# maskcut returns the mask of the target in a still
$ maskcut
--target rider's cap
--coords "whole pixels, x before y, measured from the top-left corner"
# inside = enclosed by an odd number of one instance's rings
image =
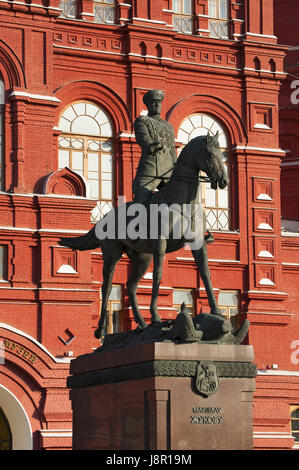
[[[143,97],[143,101],[146,105],[148,101],[154,100],[158,100],[162,101],[164,98],[164,93],[162,90],[154,89],[156,90],[151,90],[146,93],[145,94]]]

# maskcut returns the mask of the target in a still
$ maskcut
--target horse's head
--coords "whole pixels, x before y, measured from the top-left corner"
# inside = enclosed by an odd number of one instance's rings
[[[219,185],[219,189],[224,189],[228,184],[229,180],[228,179],[227,173],[223,163],[222,154],[219,143],[218,138],[218,130],[215,136],[213,136],[208,133],[206,137],[206,141],[203,146],[203,150],[201,155],[200,168],[202,170],[206,173],[209,178],[211,182],[211,187],[216,190]]]

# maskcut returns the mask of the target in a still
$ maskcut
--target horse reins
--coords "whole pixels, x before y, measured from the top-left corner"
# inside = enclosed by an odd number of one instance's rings
[[[212,183],[212,181],[216,179],[211,177],[201,175],[196,177],[190,176],[183,176],[171,175],[170,177],[162,176],[158,176],[157,173],[155,177],[152,176],[154,175],[141,175],[148,178],[151,177],[152,181],[156,179],[160,179],[161,181],[166,180],[164,181],[170,180],[171,177],[178,181],[183,181],[192,183],[193,182],[199,183],[202,182]],[[154,132],[154,136],[157,137],[157,134],[156,129],[152,121],[150,121],[150,123]],[[172,168],[167,171],[167,173],[174,170],[175,166],[172,167]],[[157,163],[156,165],[156,174],[157,172]]]
[[[153,175],[143,175],[141,176],[150,178],[151,176],[152,180],[158,179],[163,180],[169,180],[172,178],[171,177],[177,180],[177,181],[196,182],[200,183],[201,182],[211,182],[212,178],[211,178],[207,176],[203,176],[201,175],[196,177],[190,176],[185,176],[173,175],[169,177],[163,176],[154,176],[153,178]],[[176,167],[174,167],[167,171],[167,172],[171,171]]]

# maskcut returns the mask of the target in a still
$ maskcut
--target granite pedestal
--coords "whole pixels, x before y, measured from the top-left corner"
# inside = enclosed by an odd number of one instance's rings
[[[73,411],[73,450],[97,449],[102,450],[210,450],[245,450],[252,449],[253,443],[252,420],[252,403],[255,384],[256,368],[252,346],[192,343],[194,344],[175,344],[171,342],[162,342],[129,347],[115,351],[95,353],[81,356],[71,361],[68,383]]]

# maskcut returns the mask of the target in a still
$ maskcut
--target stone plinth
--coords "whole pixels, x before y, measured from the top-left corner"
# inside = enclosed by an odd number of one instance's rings
[[[73,410],[73,450],[97,449],[104,450],[171,450],[224,449],[243,450],[252,449],[253,444],[252,429],[252,405],[256,371],[252,346],[208,344],[177,344],[163,342],[130,347],[115,351],[90,354],[78,357],[71,362],[68,384]]]

